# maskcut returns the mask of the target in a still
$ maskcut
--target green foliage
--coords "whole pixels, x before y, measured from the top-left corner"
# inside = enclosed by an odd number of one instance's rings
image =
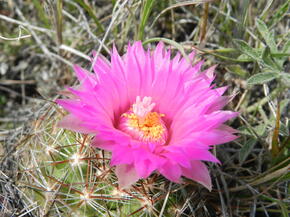
[[[279,74],[275,72],[265,72],[263,73],[259,73],[252,76],[247,80],[247,83],[250,85],[258,84],[262,84],[270,81],[274,79],[279,77]]]
[[[249,72],[241,67],[240,65],[230,65],[226,67],[227,71],[228,71],[239,76],[239,77],[246,78],[248,76]]]
[[[261,54],[260,50],[252,48],[252,47],[248,45],[245,41],[236,39],[237,40],[234,40],[235,45],[237,46],[240,51],[248,56],[253,60],[261,61],[261,57],[260,59]]]
[[[277,52],[277,46],[275,40],[274,31],[271,31],[271,33],[265,23],[261,20],[260,19],[256,19],[256,25],[258,29],[258,30],[262,37],[265,41],[267,46],[270,48],[271,52]]]
[[[265,42],[265,46],[254,48],[249,45],[243,40],[234,40],[236,47],[241,51],[243,55],[245,55],[249,57],[251,61],[257,62],[260,68],[261,72],[253,75],[249,78],[248,78],[247,82],[249,85],[262,84],[266,83],[275,79],[279,80],[282,78],[288,81],[288,74],[284,72],[283,65],[286,60],[287,56],[289,56],[287,53],[289,48],[288,42],[286,42],[282,50],[279,52],[277,44],[275,40],[274,31],[270,31],[266,24],[261,20],[257,18],[255,23],[257,27],[258,31],[262,38]]]

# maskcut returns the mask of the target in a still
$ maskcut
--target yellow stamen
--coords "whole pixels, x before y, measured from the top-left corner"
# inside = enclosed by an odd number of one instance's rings
[[[134,113],[126,113],[122,115],[127,118],[128,118],[128,126],[134,129],[139,131],[142,135],[143,139],[147,141],[153,141],[155,142],[164,140],[165,127],[162,123],[161,117],[164,117],[164,114],[160,114],[156,112],[150,112],[144,117],[139,117]]]

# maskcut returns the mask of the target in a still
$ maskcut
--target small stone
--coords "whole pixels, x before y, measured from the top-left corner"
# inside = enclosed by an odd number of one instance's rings
[[[7,64],[3,62],[4,63],[0,63],[0,73],[1,75],[5,75],[7,73],[8,69],[8,64]]]

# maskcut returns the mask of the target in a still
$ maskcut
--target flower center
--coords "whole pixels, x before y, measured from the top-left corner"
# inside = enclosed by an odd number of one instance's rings
[[[152,112],[153,108],[155,107],[155,103],[151,103],[152,97],[144,97],[141,102],[141,97],[137,96],[136,101],[133,105],[131,109],[125,113],[124,112],[121,116],[119,128],[131,136],[135,139],[145,142],[149,142],[161,145],[165,144],[167,137],[167,129],[162,119],[164,115],[156,112]]]

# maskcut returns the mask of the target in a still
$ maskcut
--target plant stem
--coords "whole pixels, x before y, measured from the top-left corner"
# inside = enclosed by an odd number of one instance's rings
[[[205,2],[207,3],[204,3],[203,8],[203,13],[201,22],[200,31],[200,41],[201,43],[204,39],[206,35],[207,24],[208,18],[209,2]]]

